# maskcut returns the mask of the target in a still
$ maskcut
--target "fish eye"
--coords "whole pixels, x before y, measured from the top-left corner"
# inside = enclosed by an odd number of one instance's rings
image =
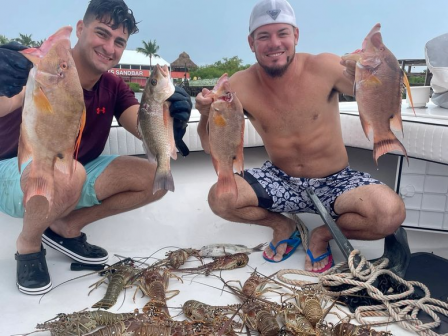
[[[152,86],[156,86],[157,84],[157,79],[151,79],[151,84]]]
[[[66,62],[62,62],[60,65],[60,68],[64,70],[65,70],[69,67],[68,66]]]

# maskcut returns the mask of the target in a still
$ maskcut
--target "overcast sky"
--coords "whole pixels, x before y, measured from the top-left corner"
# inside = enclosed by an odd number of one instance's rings
[[[290,0],[295,11],[300,32],[300,36],[297,51],[315,54],[323,52],[329,52],[341,55],[361,47],[364,37],[377,22],[381,23],[384,44],[399,58],[424,58],[424,46],[427,41],[448,31],[448,0]],[[169,62],[173,62],[183,51],[187,52],[195,63],[199,65],[211,64],[225,57],[239,56],[245,65],[255,63],[255,58],[247,45],[248,23],[251,10],[257,0],[126,0],[126,4],[133,10],[141,32],[130,37],[127,49],[133,49],[142,46],[142,40],[156,40],[160,48],[159,55]],[[77,21],[82,18],[89,0],[0,0],[0,34],[10,38],[18,37],[19,33],[32,35],[33,40],[45,39],[62,26],[68,25],[75,26]],[[72,32],[72,43],[76,43],[76,37]]]

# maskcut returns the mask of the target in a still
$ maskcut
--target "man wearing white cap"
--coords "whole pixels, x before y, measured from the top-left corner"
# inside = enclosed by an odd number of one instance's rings
[[[404,203],[394,191],[368,174],[353,170],[348,165],[348,157],[342,138],[338,105],[338,93],[353,95],[354,64],[347,64],[346,72],[339,56],[326,53],[315,55],[295,52],[299,34],[293,9],[286,0],[262,0],[256,4],[250,17],[248,42],[258,62],[247,69],[234,74],[230,79],[231,88],[240,100],[248,117],[262,138],[270,159],[260,168],[246,170],[243,177],[237,175],[238,197],[237,201],[225,196],[217,197],[215,185],[210,189],[209,204],[216,214],[230,221],[262,225],[273,228],[273,239],[262,255],[269,262],[279,262],[289,257],[301,242],[300,235],[295,228],[295,223],[281,213],[317,212],[306,192],[307,187],[312,187],[344,234],[350,239],[373,240],[382,238],[396,231],[405,218]],[[316,272],[323,272],[332,266],[333,260],[329,246],[332,236],[325,225],[312,231],[304,269]],[[202,113],[198,130],[202,143],[206,144],[208,140],[206,127],[211,99],[204,97],[209,90],[205,89],[196,98],[196,108]]]

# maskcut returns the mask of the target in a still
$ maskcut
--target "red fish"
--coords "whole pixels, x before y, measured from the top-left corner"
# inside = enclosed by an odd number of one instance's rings
[[[342,59],[356,61],[354,93],[358,104],[361,123],[366,137],[369,138],[369,132],[373,129],[374,143],[373,156],[376,163],[380,156],[394,150],[398,150],[404,153],[407,159],[407,151],[391,130],[391,127],[395,130],[403,131],[401,115],[401,109],[403,86],[404,82],[409,89],[409,84],[406,77],[393,53],[384,45],[380,31],[381,25],[377,23],[363,41],[362,49],[350,54],[342,56]]]
[[[213,98],[213,103],[211,104],[208,125],[210,148],[213,163],[215,170],[218,175],[217,191],[218,195],[228,193],[237,197],[237,188],[234,176],[234,167],[237,173],[243,173],[244,167],[243,149],[244,131],[244,117],[242,105],[234,92],[231,91],[230,85],[227,74],[223,74],[212,91],[208,95]]]
[[[70,41],[71,27],[63,27],[44,42],[40,48],[32,48],[24,50],[22,54],[35,64],[30,72],[27,83],[23,111],[18,153],[19,172],[22,165],[32,158],[30,166],[30,171],[24,192],[24,202],[25,208],[29,199],[36,195],[44,196],[48,201],[48,212],[53,204],[54,188],[54,172],[55,168],[71,176],[74,168],[74,154],[79,147],[86,116],[83,92],[71,51]]]

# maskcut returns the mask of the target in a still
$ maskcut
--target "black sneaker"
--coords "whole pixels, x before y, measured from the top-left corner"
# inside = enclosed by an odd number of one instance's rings
[[[108,259],[108,252],[101,247],[89,244],[86,240],[86,236],[83,232],[79,237],[73,238],[64,238],[53,231],[49,228],[47,228],[42,235],[42,241],[48,246],[61,252],[71,258],[81,263],[90,264],[104,264]]]
[[[52,285],[47,266],[45,257],[46,251],[41,245],[41,251],[39,252],[27,254],[22,254],[16,253],[15,258],[17,261],[17,284],[19,291],[26,294],[33,295],[38,295],[46,293],[52,289]]]

